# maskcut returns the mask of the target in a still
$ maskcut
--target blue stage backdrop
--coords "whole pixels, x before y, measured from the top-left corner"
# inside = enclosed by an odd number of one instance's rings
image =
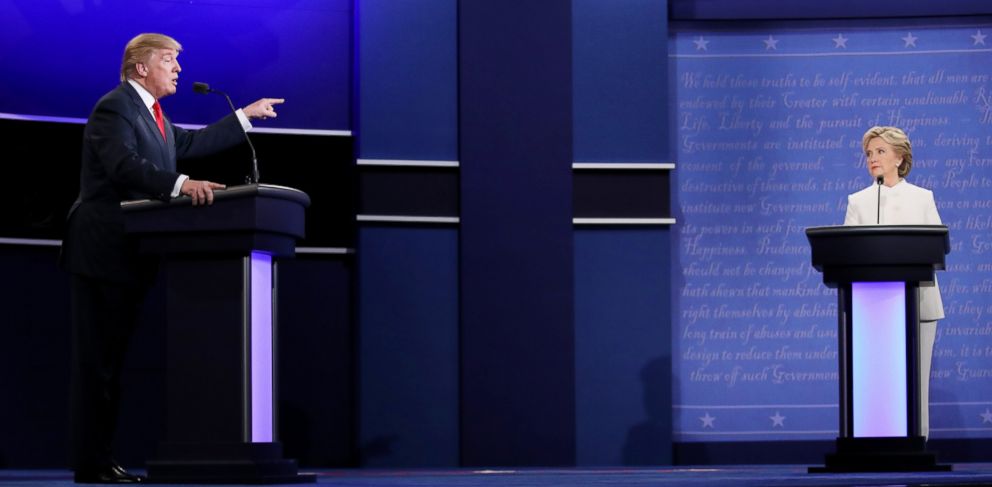
[[[674,429],[677,442],[830,439],[837,435],[837,386],[836,295],[811,266],[805,227],[843,224],[847,195],[871,185],[861,148],[861,136],[872,125],[895,125],[907,131],[914,145],[914,166],[907,180],[934,191],[943,222],[950,227],[952,248],[947,271],[939,274],[947,318],[940,322],[931,377],[931,435],[936,438],[992,437],[992,122],[992,21],[974,18],[952,24],[938,21],[878,25],[768,23],[742,28],[675,26],[671,40],[673,137],[677,148],[677,252],[674,257]]]
[[[0,32],[0,113],[36,116],[86,118],[99,97],[117,85],[123,49],[128,40],[141,32],[161,32],[175,37],[185,48],[179,59],[182,70],[178,94],[162,102],[166,113],[177,123],[206,124],[218,119],[229,110],[225,101],[218,97],[204,98],[192,92],[192,81],[201,81],[229,93],[239,107],[262,97],[283,97],[287,100],[277,119],[264,122],[264,128],[290,128],[342,130],[350,129],[351,0],[112,0],[94,1],[0,0],[0,16],[4,25]]]

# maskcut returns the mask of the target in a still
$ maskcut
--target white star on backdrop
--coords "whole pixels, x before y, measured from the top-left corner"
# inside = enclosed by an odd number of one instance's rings
[[[784,420],[786,417],[781,415],[777,410],[775,414],[776,415],[768,417],[773,421],[772,427],[784,427]]]
[[[700,50],[707,51],[707,46],[710,41],[706,40],[701,36],[697,39],[692,41],[695,44],[696,50]]]
[[[992,423],[992,411],[989,410],[989,408],[986,408],[985,412],[980,414],[980,415],[983,419],[982,424],[991,423]]]
[[[976,31],[976,34],[970,36],[974,39],[973,45],[986,45],[985,42],[985,38],[988,36],[982,33],[980,29]]]
[[[847,48],[846,43],[849,39],[844,37],[842,34],[838,34],[838,36],[837,37],[832,39],[835,44],[835,48]]]
[[[710,416],[707,411],[704,416],[699,418],[702,422],[702,428],[714,428],[714,422],[717,417]]]
[[[773,36],[769,35],[768,39],[763,40],[765,47],[766,50],[777,50],[777,44],[779,40],[773,38]]]
[[[906,36],[901,38],[905,43],[904,47],[908,48],[909,47],[916,47],[916,40],[918,40],[918,37],[914,36],[910,31]]]

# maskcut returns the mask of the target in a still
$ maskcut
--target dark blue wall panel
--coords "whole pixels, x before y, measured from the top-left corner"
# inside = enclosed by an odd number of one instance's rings
[[[296,258],[280,260],[278,264],[278,343],[279,347],[278,408],[278,438],[284,445],[286,456],[295,459],[303,466],[351,467],[356,465],[355,438],[355,369],[353,290],[354,255],[336,256],[297,254]]]
[[[4,310],[0,324],[0,389],[3,395],[0,405],[0,468],[63,468],[69,460],[69,399],[70,343],[69,277],[57,268],[58,248],[26,248],[0,244],[0,266],[6,276],[0,284],[0,309]]]
[[[561,465],[574,463],[574,395],[571,185],[571,0],[527,1],[481,0],[459,4],[459,71],[461,191],[461,267],[462,461],[464,465]]]
[[[357,44],[359,157],[373,159],[457,160],[457,143],[456,0],[357,0]]]
[[[670,230],[656,229],[589,229],[575,231],[575,327],[577,464],[582,466],[671,464],[671,387]]]
[[[575,314],[576,460],[579,465],[653,465],[671,463],[670,232],[663,228],[637,229],[613,227],[575,230]],[[573,4],[574,120],[575,161],[586,162],[660,162],[669,160],[668,121],[667,2],[640,0],[617,2],[606,0],[575,0]],[[667,217],[668,179],[656,173],[628,172],[618,181],[630,189],[660,185],[645,192],[655,200],[627,210],[622,216],[639,216],[663,206]],[[590,177],[588,184],[605,184],[603,173],[576,174],[577,185]],[[583,201],[577,200],[577,211],[581,210]]]
[[[666,161],[669,156],[667,140],[667,19],[666,2],[654,0],[633,0],[621,2],[606,0],[575,0],[573,9],[574,115],[575,160],[602,162],[651,162]]]
[[[371,226],[360,229],[359,246],[359,456],[361,465],[383,467],[414,466],[457,466],[459,461],[458,356],[458,229],[402,226],[381,227]],[[356,97],[357,157],[368,159],[457,160],[456,0],[356,0]]]
[[[374,467],[425,466],[456,466],[458,462],[458,306],[457,231],[453,229],[370,227],[360,230],[358,308],[360,323],[358,342],[359,434],[358,446],[361,465]]]

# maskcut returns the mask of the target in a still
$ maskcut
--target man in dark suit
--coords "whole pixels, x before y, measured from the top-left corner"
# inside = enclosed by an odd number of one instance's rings
[[[138,318],[138,312],[156,271],[156,262],[138,255],[133,242],[125,235],[121,202],[128,199],[149,198],[166,200],[186,194],[194,205],[213,204],[213,190],[225,187],[220,184],[192,179],[176,172],[176,160],[200,157],[232,147],[244,140],[240,130],[252,128],[249,119],[276,117],[273,106],[285,100],[264,98],[201,130],[189,131],[173,125],[163,114],[158,100],[175,93],[181,68],[177,59],[183,47],[172,38],[161,34],[140,34],[126,45],[121,71],[121,84],[98,101],[84,129],[79,196],[70,210],[61,258],[62,267],[71,273],[73,329],[72,390],[74,471],[76,483],[134,483],[144,479],[128,473],[112,459],[111,448],[117,417],[120,373],[127,345]]]

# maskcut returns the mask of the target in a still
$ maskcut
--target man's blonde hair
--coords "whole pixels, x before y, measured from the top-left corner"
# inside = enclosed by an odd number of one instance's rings
[[[130,40],[127,44],[124,53],[121,68],[121,82],[125,81],[136,76],[136,65],[139,63],[147,63],[154,51],[158,49],[174,49],[178,52],[182,52],[182,46],[174,39],[164,34],[150,33],[143,33]]]
[[[912,147],[910,140],[903,130],[896,127],[886,126],[874,126],[867,131],[863,137],[863,150],[867,152],[867,147],[871,140],[875,138],[880,138],[884,141],[892,146],[898,156],[902,157],[902,163],[898,168],[898,177],[904,177],[908,175],[912,167],[913,162]]]

